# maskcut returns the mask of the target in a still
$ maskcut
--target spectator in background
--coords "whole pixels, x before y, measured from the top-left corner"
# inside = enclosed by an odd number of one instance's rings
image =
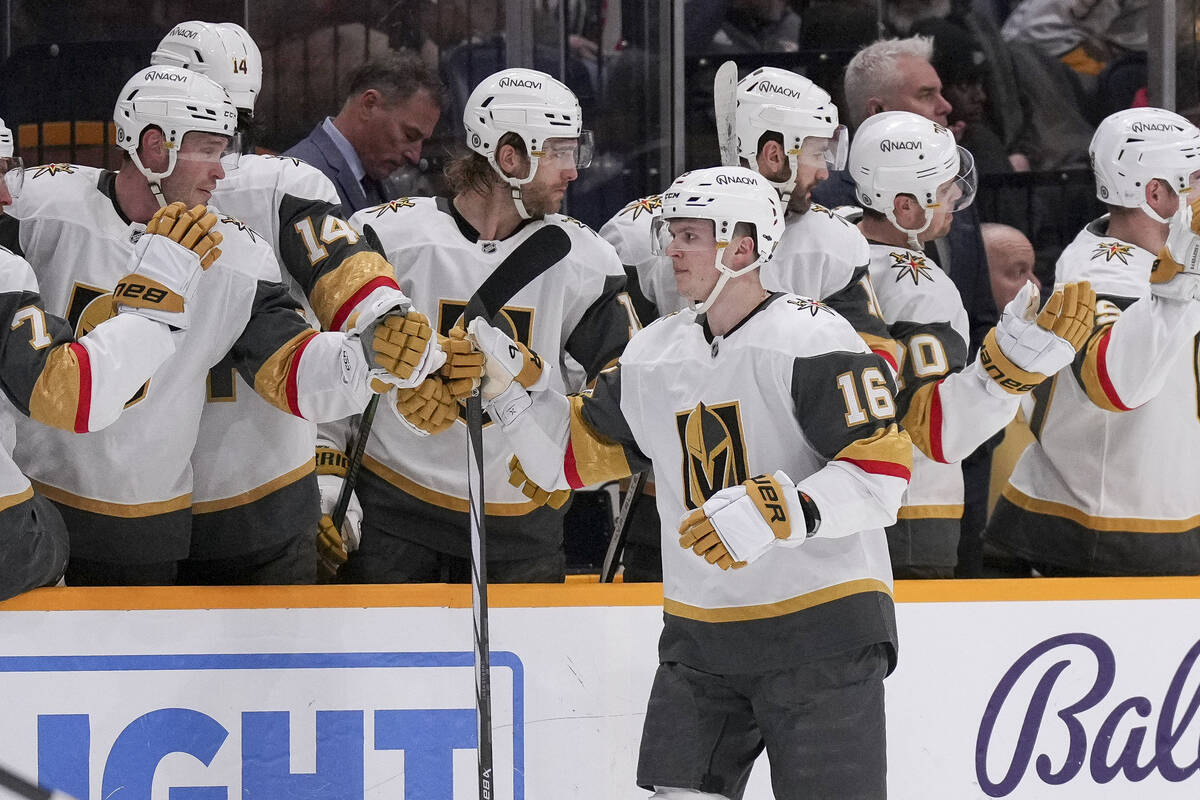
[[[774,53],[798,51],[802,18],[789,6],[788,0],[733,0],[726,13],[725,20],[712,39],[708,51],[715,54],[730,55],[761,52]]]
[[[328,176],[335,185],[346,214],[393,199],[386,194],[382,183],[396,170],[420,162],[422,143],[431,136],[440,116],[444,98],[444,89],[437,75],[417,57],[409,55],[393,55],[364,64],[350,75],[347,97],[336,118],[328,117],[305,138],[284,153],[304,160]]]
[[[1043,284],[1034,272],[1035,256],[1034,249],[1028,238],[1019,229],[998,223],[983,223],[981,230],[987,257],[993,300],[998,308],[1003,308],[1028,281],[1033,281],[1045,294]]]
[[[1095,79],[1108,63],[1128,52],[1146,53],[1147,46],[1146,0],[1023,0],[1012,11],[1001,29],[1005,40],[1026,42],[1047,55],[1061,61],[1080,75]]]

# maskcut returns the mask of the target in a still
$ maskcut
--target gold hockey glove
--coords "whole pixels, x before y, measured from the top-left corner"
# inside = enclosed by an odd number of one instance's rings
[[[410,310],[406,315],[390,314],[384,317],[375,325],[372,340],[373,365],[382,368],[402,381],[408,381],[430,355],[430,342],[433,337],[433,331],[425,314]],[[372,386],[377,391],[387,391],[377,386]],[[384,382],[376,380],[380,385]]]
[[[146,226],[146,233],[165,236],[192,251],[199,257],[202,269],[208,269],[220,255],[221,251],[218,246],[224,238],[219,231],[212,230],[217,222],[217,217],[203,205],[198,205],[187,211],[183,202],[175,202],[158,210]]]
[[[445,380],[452,396],[458,401],[470,396],[480,385],[484,372],[485,355],[475,350],[462,327],[455,327],[451,329],[448,337],[439,337],[439,341],[446,356],[446,362],[439,372]]]
[[[699,556],[723,569],[744,567],[782,540],[795,547],[816,531],[820,521],[815,506],[809,501],[812,511],[807,514],[801,494],[783,471],[777,471],[772,475],[759,475],[740,484],[717,492],[700,508],[685,515],[679,525],[680,547],[691,549]]]
[[[509,482],[512,486],[520,489],[524,495],[538,506],[548,505],[554,509],[559,509],[567,502],[571,495],[571,490],[562,490],[548,491],[541,488],[527,477],[517,457],[513,456],[508,465],[510,471]]]
[[[1035,313],[1038,293],[1032,282],[1028,282],[1004,309],[1000,321],[986,336],[979,355],[980,364],[998,386],[1009,394],[1020,394],[1026,392],[1071,363],[1093,329],[1096,301],[1095,293],[1087,281],[1066,284],[1054,292],[1040,313]]]
[[[418,387],[407,389],[397,389],[396,411],[411,426],[426,434],[437,434],[449,429],[458,417],[459,406],[445,383],[440,377],[433,376],[426,378]]]

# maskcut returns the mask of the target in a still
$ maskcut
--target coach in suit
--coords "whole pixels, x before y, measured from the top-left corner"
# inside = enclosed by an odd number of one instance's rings
[[[384,195],[382,182],[398,168],[419,162],[423,143],[433,134],[444,100],[444,87],[436,73],[414,56],[394,54],[364,63],[350,75],[347,98],[337,116],[325,118],[309,135],[284,153],[307,162],[328,176],[337,188],[345,217],[358,210],[393,199]]]

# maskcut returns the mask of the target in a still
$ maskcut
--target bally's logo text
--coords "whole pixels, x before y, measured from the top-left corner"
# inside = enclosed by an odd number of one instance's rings
[[[1185,652],[1168,681],[1129,695],[1129,689],[1113,691],[1120,677],[1122,686],[1139,687],[1138,654],[1127,653],[1122,671],[1113,649],[1105,640],[1093,634],[1078,632],[1053,636],[1028,649],[1003,673],[986,704],[978,730],[975,751],[975,776],[987,797],[1072,798],[1089,796],[1155,798],[1154,786],[1187,782],[1193,787],[1190,797],[1200,797],[1200,759],[1198,751],[1200,696],[1200,640]],[[1112,783],[1111,791],[1101,795],[1099,787]]]
[[[477,738],[472,652],[362,652],[0,657],[0,689],[5,711],[0,738],[0,763],[79,800],[228,800],[258,798],[265,800],[447,800],[478,797]],[[524,680],[522,662],[511,652],[491,653],[494,773],[494,796],[524,800]]]

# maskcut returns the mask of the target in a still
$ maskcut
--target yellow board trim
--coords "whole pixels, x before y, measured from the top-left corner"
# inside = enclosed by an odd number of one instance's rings
[[[413,497],[436,506],[450,510],[465,513],[469,511],[467,499],[452,496],[420,485],[403,475],[392,470],[368,455],[364,455],[363,467],[377,476]],[[508,503],[485,502],[485,514],[495,516],[523,516],[538,508],[539,504],[532,502]]]
[[[186,610],[306,608],[397,608],[402,607],[471,608],[471,587],[467,585],[434,584],[408,585],[225,587],[87,587],[41,588],[0,603],[0,611],[143,610]],[[1111,578],[927,580],[897,581],[893,596],[900,603],[1076,602],[1080,601],[1200,599],[1200,577],[1150,577],[1146,578]],[[489,585],[489,606],[498,608],[662,606],[663,600],[661,583],[599,584],[595,576],[586,584],[581,576],[564,584]]]
[[[34,492],[32,485],[21,492],[6,496],[0,498],[0,513],[9,509],[33,498]]]
[[[703,608],[682,603],[669,599],[664,599],[664,611],[678,617],[704,622],[725,622],[744,621],[774,618],[797,612],[856,594],[870,592],[881,592],[890,596],[892,592],[885,583],[874,579],[860,579],[832,586],[777,602],[759,605],[719,608]]]
[[[961,519],[965,507],[961,504],[950,504],[948,505],[924,505],[902,506],[897,513],[897,519]]]
[[[1063,518],[1093,530],[1111,532],[1160,533],[1170,534],[1181,533],[1200,527],[1200,515],[1180,520],[1158,520],[1154,519],[1107,517],[1090,515],[1081,510],[1065,504],[1030,497],[1009,484],[1001,492],[1002,496],[1018,507],[1028,511]]]
[[[32,481],[33,487],[49,499],[66,506],[93,513],[122,518],[143,518],[188,509],[192,504],[192,494],[188,493],[168,500],[149,503],[129,504],[102,501],[73,494],[65,490],[36,481]]]
[[[114,122],[84,121],[71,122],[65,121],[57,122],[33,123],[22,124],[18,128],[18,140],[20,148],[35,148],[41,143],[48,147],[67,146],[71,144],[71,125],[75,126],[75,146],[88,146],[103,145],[105,141],[105,128],[107,127],[107,142],[112,145],[116,140],[116,130]]]
[[[299,467],[264,484],[231,497],[216,500],[197,502],[192,505],[192,514],[203,514],[216,512],[249,504],[257,501],[268,495],[305,477],[315,470],[315,457]]]

